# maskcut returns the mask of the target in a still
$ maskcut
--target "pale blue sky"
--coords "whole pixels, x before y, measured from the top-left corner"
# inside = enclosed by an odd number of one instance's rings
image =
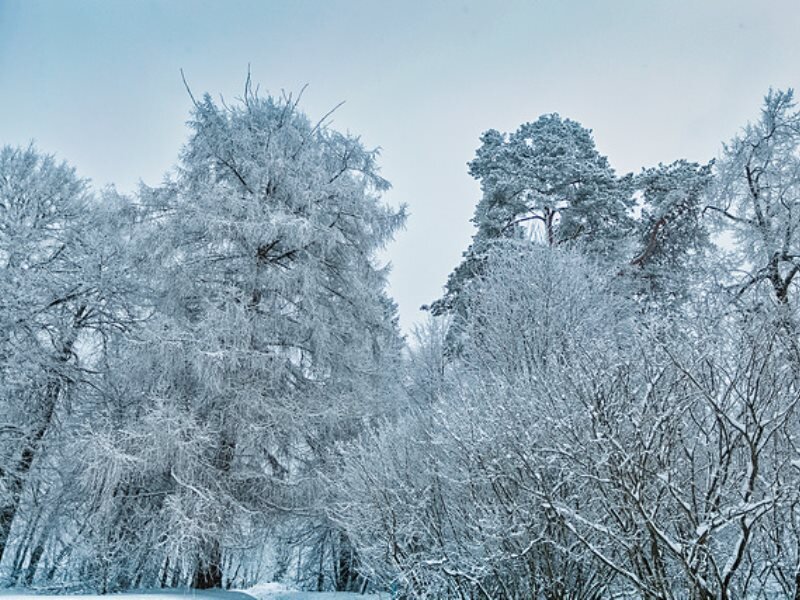
[[[707,161],[757,110],[768,87],[800,87],[800,2],[796,0],[582,0],[509,2],[320,0],[228,1],[0,0],[0,144],[25,144],[33,138],[41,149],[69,160],[98,186],[113,182],[124,191],[133,190],[139,178],[154,185],[174,163],[183,140],[190,103],[178,73],[182,67],[196,93],[208,91],[231,98],[240,93],[249,62],[254,80],[269,92],[294,91],[309,83],[302,106],[313,119],[344,99],[347,103],[335,113],[333,126],[360,134],[367,145],[383,147],[383,173],[394,185],[386,200],[410,205],[409,225],[385,253],[394,265],[391,292],[399,304],[405,330],[421,318],[417,307],[438,297],[447,275],[457,263],[471,236],[470,218],[481,191],[465,172],[485,128],[511,130],[545,112],[559,112],[593,129],[598,146],[620,173],[679,158]]]

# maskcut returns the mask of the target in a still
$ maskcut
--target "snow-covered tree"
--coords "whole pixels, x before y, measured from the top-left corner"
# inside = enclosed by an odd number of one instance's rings
[[[682,159],[667,165],[661,164],[654,168],[644,169],[634,180],[634,187],[640,194],[641,210],[635,222],[634,248],[627,273],[636,279],[638,292],[645,298],[667,300],[675,299],[686,295],[691,287],[702,279],[705,253],[711,246],[708,224],[703,218],[703,210],[712,181],[711,164],[702,166]]]
[[[59,501],[75,492],[67,474],[65,454],[87,425],[78,418],[90,419],[101,400],[97,394],[105,371],[101,356],[112,336],[127,329],[135,319],[138,283],[126,269],[125,245],[112,217],[120,209],[111,202],[112,190],[97,199],[69,166],[30,148],[3,148],[0,152],[0,317],[0,424],[0,495],[3,509],[0,518],[0,556],[4,555],[5,572],[11,582],[31,583],[49,542],[62,536],[64,531],[48,531],[48,527],[63,527],[65,512]]]
[[[482,145],[469,165],[469,173],[480,182],[483,195],[477,206],[472,221],[477,229],[470,247],[464,254],[464,259],[448,279],[445,296],[432,305],[433,313],[440,314],[452,310],[458,303],[458,296],[469,281],[482,272],[485,255],[493,241],[506,238],[532,237],[551,247],[577,241],[602,255],[612,254],[615,244],[632,228],[629,212],[632,205],[629,178],[618,179],[606,158],[597,151],[590,131],[574,121],[550,113],[531,123],[526,123],[509,135],[491,129],[481,136]]]
[[[15,517],[20,508],[27,480],[51,428],[55,426],[58,407],[81,376],[76,347],[82,330],[96,323],[97,316],[89,300],[93,294],[92,283],[86,280],[85,243],[88,203],[87,183],[78,178],[72,168],[32,148],[3,147],[0,151],[0,320],[0,488],[0,560],[4,554]]]
[[[343,465],[336,515],[354,538],[372,577],[388,586],[393,582],[413,597],[555,597],[568,593],[580,597],[596,597],[607,589],[608,575],[552,511],[542,510],[545,494],[568,495],[580,493],[581,485],[544,459],[547,448],[567,448],[572,439],[555,439],[571,423],[586,416],[590,409],[569,392],[577,386],[592,386],[583,373],[611,372],[628,343],[626,300],[614,298],[611,287],[598,270],[576,253],[511,240],[495,245],[487,257],[487,270],[472,283],[466,301],[466,340],[458,358],[450,358],[443,370],[445,347],[435,329],[415,355],[419,377],[412,388],[426,401],[395,425],[389,425],[351,445]]]
[[[771,90],[765,98],[760,119],[750,124],[724,148],[724,155],[717,164],[717,187],[715,203],[708,207],[733,227],[741,254],[740,258],[748,274],[740,284],[742,291],[764,283],[770,287],[779,304],[788,302],[800,271],[800,112],[796,110],[793,90],[777,91]]]
[[[157,189],[143,189],[139,203],[153,207],[157,223],[150,246],[161,291],[155,305],[157,312],[129,364],[128,377],[140,387],[123,437],[117,440],[120,457],[131,457],[116,488],[127,492],[108,501],[131,504],[121,516],[133,515],[133,521],[109,517],[120,526],[114,541],[122,549],[146,529],[161,552],[141,556],[147,581],[188,583],[201,588],[223,585],[232,574],[223,573],[227,549],[252,543],[275,514],[301,512],[312,518],[320,483],[314,472],[330,462],[333,442],[353,435],[371,420],[394,410],[384,399],[399,376],[399,340],[394,305],[384,293],[386,270],[376,265],[375,253],[403,222],[404,213],[381,204],[380,193],[389,186],[377,173],[376,152],[366,150],[357,139],[308,120],[291,97],[262,98],[248,85],[244,98],[236,106],[217,106],[208,95],[194,105],[190,136],[175,177]],[[149,551],[140,539],[139,551]],[[142,478],[139,464],[147,465]]]

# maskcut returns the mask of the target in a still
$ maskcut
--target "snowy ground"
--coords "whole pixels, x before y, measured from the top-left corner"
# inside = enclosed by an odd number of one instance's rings
[[[197,591],[193,590],[164,592],[164,590],[145,591],[135,593],[119,594],[120,600],[153,600],[157,598],[165,600],[185,600],[195,598],[199,600],[352,600],[389,600],[389,595],[384,595],[323,592],[322,593],[297,591],[278,584],[265,584],[243,591]],[[27,590],[0,590],[0,600],[64,600],[69,597],[78,600],[109,600],[110,596],[92,595],[43,595]]]
[[[353,593],[329,592],[299,592],[278,584],[271,583],[260,585],[244,591],[258,600],[379,600],[389,600],[389,594],[370,594],[362,595]]]
[[[167,600],[189,600],[193,598],[200,600],[253,600],[253,596],[242,592],[224,591],[202,591],[190,590],[182,591],[148,590],[132,593],[105,595],[64,595],[40,594],[32,590],[0,590],[0,600],[64,600],[68,598],[73,598],[77,600],[107,600],[116,595],[122,600],[154,600],[158,599]],[[263,596],[259,600],[267,600],[271,596]]]
[[[154,600],[158,598],[165,600],[187,600],[193,598],[200,600],[253,600],[252,596],[242,592],[218,591],[198,591],[194,590],[178,591],[167,591],[161,590],[155,591],[144,591],[132,593],[105,595],[64,595],[40,594],[33,590],[0,590],[0,600],[63,600],[67,598],[74,598],[78,600],[108,600],[113,596],[119,596],[121,600]],[[265,595],[264,600],[269,597]]]
[[[363,595],[355,593],[333,592],[309,592],[285,591],[283,592],[276,592],[270,595],[262,597],[265,600],[366,600],[389,599],[389,595],[367,594]]]

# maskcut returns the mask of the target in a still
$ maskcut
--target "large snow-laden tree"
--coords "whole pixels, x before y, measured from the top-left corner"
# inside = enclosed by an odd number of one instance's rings
[[[45,550],[45,539],[58,537],[45,526],[46,519],[58,518],[59,507],[54,490],[73,484],[64,479],[61,453],[85,424],[75,421],[74,415],[90,415],[98,400],[95,392],[100,382],[100,350],[114,333],[126,329],[134,318],[137,283],[124,271],[123,244],[110,216],[117,210],[107,202],[99,202],[71,167],[33,149],[4,147],[0,152],[0,329],[0,552],[8,579],[30,583]]]
[[[156,189],[144,189],[139,201],[160,213],[158,229],[151,242],[162,290],[155,317],[129,369],[142,384],[131,424],[122,424],[128,442],[120,442],[119,457],[142,456],[120,472],[115,488],[125,492],[109,498],[110,503],[130,502],[124,533],[137,536],[136,518],[161,524],[156,541],[160,551],[143,558],[148,582],[190,583],[200,588],[223,585],[226,548],[243,546],[273,514],[302,511],[312,518],[317,509],[314,470],[325,466],[333,441],[349,437],[371,419],[393,410],[383,399],[397,377],[400,342],[395,321],[395,308],[384,292],[386,271],[376,265],[375,253],[404,221],[404,213],[381,204],[380,193],[389,186],[377,173],[376,152],[366,150],[358,139],[308,120],[291,97],[261,98],[248,84],[243,100],[235,106],[217,106],[208,95],[195,104],[190,126],[192,131],[175,178]],[[139,464],[145,464],[149,477],[139,477]],[[148,485],[156,485],[153,496],[147,497]],[[150,445],[167,444],[162,453]]]
[[[55,406],[68,373],[74,339],[69,334],[70,309],[62,309],[76,281],[67,281],[66,289],[54,289],[52,294],[45,286],[57,286],[57,280],[50,283],[51,275],[63,271],[63,261],[58,260],[68,245],[72,251],[73,227],[85,198],[85,186],[70,168],[40,155],[32,148],[25,149],[6,147],[0,151],[0,283],[2,289],[0,372],[2,423],[2,461],[0,467],[0,560],[2,560],[14,519],[20,507],[24,484],[51,421]],[[46,338],[52,330],[52,341]]]
[[[773,91],[765,97],[760,119],[746,126],[743,131],[725,146],[723,156],[717,164],[717,186],[715,203],[708,207],[733,227],[742,263],[747,272],[740,289],[745,290],[761,284],[768,284],[779,303],[788,303],[800,272],[800,113],[796,109],[793,91]]]
[[[632,201],[629,178],[617,178],[606,157],[598,153],[590,131],[574,121],[551,114],[542,116],[534,122],[521,125],[514,133],[506,134],[491,129],[481,136],[481,145],[474,160],[469,163],[469,173],[481,183],[482,195],[472,220],[477,229],[470,247],[464,254],[464,259],[448,279],[445,296],[432,305],[433,312],[438,315],[451,310],[457,305],[461,290],[477,275],[481,274],[483,261],[492,242],[503,238],[532,237],[552,247],[577,241],[603,255],[613,253],[615,244],[631,229],[630,209]]]
[[[78,178],[72,168],[38,152],[33,147],[21,148],[5,147],[0,150],[0,398],[0,560],[4,553],[15,517],[20,509],[26,483],[56,418],[59,404],[81,377],[75,346],[82,331],[97,324],[98,315],[89,301],[96,291],[86,277],[86,228],[89,197],[86,182]]]
[[[574,121],[552,114],[541,116],[536,122],[524,124],[510,135],[489,129],[481,138],[482,143],[469,167],[470,175],[479,180],[484,194],[476,209],[474,221],[482,235],[492,238],[509,237],[519,225],[537,222],[541,224],[540,234],[547,245],[553,246],[581,237],[596,237],[608,233],[626,220],[629,200],[619,194],[618,182],[606,158],[597,151],[590,131]]]
[[[112,440],[126,439],[121,427],[137,417],[131,409],[145,380],[140,378],[133,389],[125,389],[133,374],[130,346],[141,333],[141,327],[153,313],[152,279],[140,229],[142,218],[129,199],[110,188],[96,195],[96,201],[89,203],[83,219],[83,242],[84,262],[81,275],[83,282],[92,292],[87,301],[94,318],[81,331],[76,358],[80,365],[82,378],[71,386],[69,395],[57,419],[58,429],[48,435],[48,450],[39,470],[46,475],[32,494],[22,521],[24,525],[15,534],[15,556],[11,580],[21,584],[77,584],[86,589],[102,589],[106,574],[100,569],[83,570],[87,548],[95,543],[98,536],[107,540],[108,532],[101,534],[96,529],[102,503],[110,487],[118,501],[124,494],[110,486],[116,463]],[[93,466],[103,469],[103,480],[92,480]],[[106,563],[119,557],[109,551],[105,543]]]

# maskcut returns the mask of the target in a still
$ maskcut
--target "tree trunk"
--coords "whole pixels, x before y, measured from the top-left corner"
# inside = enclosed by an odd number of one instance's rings
[[[10,533],[11,527],[16,511],[16,502],[13,502],[0,508],[0,562],[2,562],[6,544]],[[12,497],[16,497],[15,492],[12,488],[11,493]],[[16,482],[12,480],[12,485],[16,488]]]
[[[11,502],[0,511],[0,562],[6,550],[13,523],[21,504],[25,481],[36,457],[39,453],[42,442],[50,426],[55,410],[56,404],[62,388],[62,381],[53,378],[46,386],[43,400],[44,413],[40,424],[26,444],[15,472],[8,477],[8,486]]]
[[[222,581],[223,577],[221,561],[222,562],[221,550],[219,542],[215,540],[211,544],[206,557],[200,559],[196,567],[192,582],[191,587],[197,589],[205,589],[222,588]]]
[[[361,578],[358,572],[358,558],[355,549],[344,531],[339,531],[337,543],[333,546],[335,554],[334,558],[335,590],[339,592],[349,592],[356,591],[360,588]]]
[[[42,415],[39,425],[23,449],[18,467],[15,473],[9,474],[11,503],[3,508],[0,514],[0,561],[6,549],[13,522],[20,507],[25,482],[28,474],[34,462],[40,451],[43,440],[51,425],[56,408],[58,400],[67,382],[64,377],[56,371],[51,372],[44,391],[42,403]],[[86,307],[82,306],[78,310],[74,318],[74,328],[63,342],[60,353],[56,356],[56,365],[65,366],[71,358],[79,324],[85,313]]]
[[[204,589],[221,588],[223,583],[222,547],[219,537],[207,542],[195,568],[191,587],[198,589]],[[227,477],[232,465],[235,452],[235,445],[230,436],[223,434],[221,442],[214,461],[218,477]]]
[[[41,541],[34,549],[31,555],[28,567],[27,567],[24,578],[24,583],[26,587],[30,587],[33,583],[38,567],[40,561],[44,552],[44,548]]]

